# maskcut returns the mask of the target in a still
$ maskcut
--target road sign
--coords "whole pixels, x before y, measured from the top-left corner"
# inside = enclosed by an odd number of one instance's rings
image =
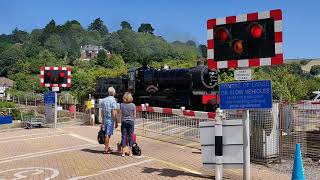
[[[250,67],[281,64],[283,63],[282,40],[282,13],[280,9],[274,10],[263,12],[259,12],[253,13],[214,19],[207,20],[207,28],[208,38],[207,45],[208,49],[207,51],[208,65],[209,69],[231,68],[246,67]]]
[[[200,131],[200,141],[203,161],[204,168],[205,167],[213,170],[218,163],[217,160],[217,155],[216,151],[220,148],[222,149],[222,163],[224,168],[238,169],[242,168],[243,162],[243,133],[242,122],[243,121],[240,119],[235,120],[222,121],[222,135],[223,141],[217,141],[216,134],[217,129],[217,125],[215,121],[208,121],[199,123]]]
[[[240,70],[235,70],[234,72],[234,76],[235,80],[244,81],[251,80],[252,76],[252,72],[251,69],[238,69]]]
[[[44,95],[44,103],[47,104],[54,104],[55,102],[55,92],[51,91],[47,91],[49,92],[45,92]]]
[[[258,80],[256,81],[235,82],[227,83],[222,83],[219,85],[220,103],[220,108],[223,109],[238,109],[236,110],[245,109],[265,109],[272,108],[272,86],[270,80]]]

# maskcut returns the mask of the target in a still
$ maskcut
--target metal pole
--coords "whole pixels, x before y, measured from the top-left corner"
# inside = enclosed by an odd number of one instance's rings
[[[91,119],[92,112],[91,111],[91,107],[87,107],[89,108],[89,123],[90,125],[92,120]],[[89,94],[89,99],[88,102],[89,100],[88,104],[91,104],[91,94]],[[93,123],[92,124],[93,126]]]
[[[77,101],[76,103],[76,98],[74,98],[74,120],[76,120],[76,107]]]
[[[249,110],[247,110],[245,111],[245,115],[243,118],[243,139],[244,143],[243,148],[243,157],[244,161],[243,172],[243,179],[246,180],[250,180],[251,173],[250,170],[250,132],[249,123],[250,125],[249,119],[250,121],[249,114]]]
[[[215,159],[216,164],[215,167],[215,179],[218,180],[222,180],[223,178],[223,138],[222,120],[223,118],[223,111],[218,108],[216,111],[217,117],[216,116],[215,129]]]
[[[57,128],[57,92],[55,92],[55,96],[54,111],[54,128]]]

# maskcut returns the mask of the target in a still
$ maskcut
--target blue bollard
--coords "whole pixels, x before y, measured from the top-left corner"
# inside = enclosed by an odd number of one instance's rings
[[[294,162],[292,174],[292,176],[291,180],[305,180],[303,164],[301,154],[300,144],[296,144],[296,148]]]

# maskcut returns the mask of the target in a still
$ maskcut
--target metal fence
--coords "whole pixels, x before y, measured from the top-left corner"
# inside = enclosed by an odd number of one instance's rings
[[[18,124],[17,121],[23,128],[26,121],[30,121],[32,119],[40,118],[44,119],[44,124],[48,127],[53,127],[54,120],[53,116],[54,114],[54,110],[53,106],[49,107],[44,104],[43,100],[39,100],[29,97],[12,96],[10,99],[5,98],[0,101],[15,102],[18,106],[14,108],[9,108],[7,111],[9,112],[9,109],[15,114],[14,119],[15,124]],[[57,124],[64,124],[77,122],[82,123],[89,123],[90,119],[89,110],[85,108],[85,105],[77,104],[75,107],[74,104],[63,104],[58,101],[58,106],[63,108],[57,112]],[[70,112],[70,106],[74,106],[74,112]],[[46,111],[47,111],[50,117],[45,117]],[[17,113],[18,111],[19,115],[16,115]]]
[[[200,148],[199,139],[200,139],[199,122],[211,120],[215,115],[205,112],[189,111],[177,109],[162,108],[150,107],[137,107],[137,116],[135,124],[135,132],[140,135],[147,137],[156,139],[172,143],[177,144],[183,145],[191,147]]]
[[[295,151],[295,144],[300,142],[304,160],[310,162],[316,162],[320,160],[320,104],[302,104],[274,103],[272,109],[268,110],[250,110],[250,137],[251,161],[263,164],[285,162],[281,160],[290,160],[291,164]],[[200,148],[199,141],[199,122],[204,121],[213,120],[214,115],[203,112],[190,111],[178,110],[169,111],[165,108],[142,108],[138,108],[138,116],[136,122],[136,132],[141,135],[152,138],[173,143],[180,144],[192,147]],[[240,111],[225,111],[227,120],[243,118],[243,113]]]
[[[281,106],[281,133],[280,139],[281,143],[281,154],[283,158],[292,157],[294,156],[294,149],[296,143],[300,143],[302,152],[302,156],[309,161],[316,162],[320,160],[320,103],[308,102],[303,102],[299,103],[283,103]]]

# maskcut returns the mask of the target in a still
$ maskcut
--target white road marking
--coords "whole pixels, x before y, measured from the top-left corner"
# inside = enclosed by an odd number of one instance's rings
[[[108,172],[113,171],[115,171],[130,167],[145,163],[147,163],[155,160],[151,159],[147,159],[149,160],[146,160],[138,162],[125,165],[118,167],[113,168],[101,171],[101,172],[94,174],[86,176],[82,176],[74,177],[67,180],[75,180],[84,179],[90,177],[101,175]]]
[[[24,157],[19,157],[10,159],[2,161],[0,161],[0,165],[1,164],[14,161],[20,160],[27,159],[35,157],[40,157],[42,156],[55,154],[71,151],[79,150],[85,148],[94,147],[98,145],[94,145],[90,144],[88,145],[84,145],[72,148],[69,148],[56,151],[44,153],[39,154],[39,153]]]
[[[15,136],[11,136],[2,138],[0,138],[0,140],[7,139],[15,138],[20,137],[22,137],[33,136],[47,134],[58,133],[61,131],[54,131],[52,132],[46,132],[42,133],[28,134]]]
[[[4,141],[0,141],[0,144],[5,143],[13,142],[22,141],[28,140],[39,139],[51,137],[61,136],[68,135],[70,134],[65,134],[67,133],[63,134],[53,135],[38,137],[32,138],[19,139],[13,140]]]
[[[49,180],[54,178],[58,176],[59,175],[59,171],[57,169],[42,167],[28,167],[24,168],[19,168],[13,169],[2,171],[0,171],[0,175],[1,174],[14,171],[21,170],[23,170],[14,174],[14,177],[17,177],[11,180],[17,180],[26,178],[28,177],[22,174],[29,172],[34,172],[33,175],[38,175],[42,173],[45,173],[46,169],[48,171],[52,171],[52,175],[51,176],[44,179],[45,180]],[[0,180],[6,180],[1,178]]]
[[[44,130],[42,131],[48,130],[52,130],[52,128],[42,128],[32,129],[18,128],[12,128],[8,129],[4,129],[0,130],[0,132],[15,132],[19,130],[20,132],[20,130],[31,131],[39,131]],[[60,131],[62,130],[57,130]]]
[[[69,135],[82,140],[89,142],[93,144],[98,144],[98,142],[88,138],[81,136],[77,134],[70,133]]]
[[[143,156],[149,158],[162,163],[178,168],[190,173],[194,174],[201,175],[202,173],[186,168],[182,166],[180,166],[176,164],[166,161],[151,157],[147,156]]]

